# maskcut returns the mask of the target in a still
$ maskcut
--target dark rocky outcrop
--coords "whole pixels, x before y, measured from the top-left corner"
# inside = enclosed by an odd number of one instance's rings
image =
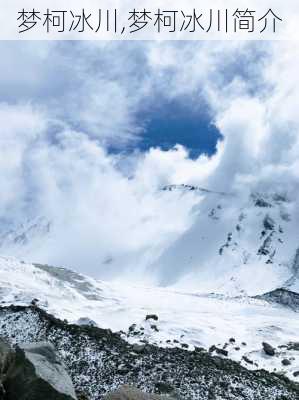
[[[158,321],[159,318],[158,317],[156,314],[147,314],[145,319],[148,320],[152,320],[150,319],[157,321]]]
[[[280,400],[284,398],[291,400],[297,400],[299,391],[299,385],[285,378],[262,370],[256,371],[249,371],[236,362],[218,356],[214,356],[203,350],[188,351],[180,348],[160,348],[147,343],[141,352],[135,352],[133,346],[125,341],[117,334],[96,327],[71,325],[52,316],[37,307],[10,306],[0,309],[0,331],[13,343],[36,340],[51,342],[63,359],[77,392],[83,393],[90,400],[99,400],[122,385],[127,384],[148,393],[165,394],[165,387],[170,386],[179,398],[186,400],[209,399],[221,398],[223,400],[247,400],[251,398],[255,400]]]
[[[4,400],[5,398],[6,391],[4,387],[5,374],[11,360],[13,352],[12,351],[11,347],[8,342],[1,338],[0,339],[0,400]]]
[[[2,384],[2,400],[9,400],[77,400],[74,388],[71,380],[65,369],[64,365],[57,356],[53,345],[44,342],[38,343],[24,344],[13,349],[0,339],[0,360],[2,372],[1,378]]]
[[[270,231],[274,230],[275,225],[275,221],[268,215],[267,215],[264,217],[263,224],[265,230],[270,230]]]
[[[255,298],[267,301],[271,303],[276,303],[290,308],[294,310],[295,311],[299,311],[299,294],[283,288],[279,288],[267,293],[253,297]]]

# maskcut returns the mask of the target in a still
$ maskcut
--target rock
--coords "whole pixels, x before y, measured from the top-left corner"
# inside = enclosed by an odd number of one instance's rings
[[[291,361],[287,359],[284,359],[281,361],[282,365],[286,366],[291,365]]]
[[[143,392],[139,390],[134,387],[126,385],[123,385],[117,390],[111,393],[107,394],[104,398],[104,400],[174,400],[174,399],[168,396],[151,394]]]
[[[30,304],[33,306],[37,306],[37,305],[39,301],[39,299],[36,298],[32,299],[32,300]]]
[[[0,400],[5,399],[5,396],[6,392],[3,385],[3,382],[5,378],[5,374],[7,369],[8,368],[13,356],[13,354],[12,350],[10,346],[4,339],[0,338]]]
[[[266,208],[270,208],[272,207],[271,203],[268,202],[261,198],[257,198],[255,201],[255,206],[258,207]]]
[[[217,357],[215,357],[214,356],[213,361],[217,368],[221,368],[222,367],[222,363],[221,358]]]
[[[77,324],[83,326],[90,326],[97,327],[97,323],[91,319],[90,319],[87,317],[82,317],[77,320]]]
[[[216,348],[216,353],[220,355],[226,356],[227,358],[228,354],[228,351],[224,349]]]
[[[253,298],[261,299],[271,303],[276,303],[289,308],[293,309],[294,311],[298,311],[299,309],[299,294],[283,288],[279,288],[265,294],[256,296]]]
[[[135,353],[140,353],[144,352],[146,346],[143,344],[144,345],[137,344],[133,344],[132,349]]]
[[[242,357],[245,362],[249,364],[253,365],[253,361],[248,358],[247,356],[244,356]]]
[[[293,376],[296,377],[298,377],[299,375],[299,371],[295,371],[294,373],[293,371]]]
[[[299,351],[299,342],[292,342],[288,343],[285,347],[289,350],[292,350]]]
[[[146,315],[146,316],[145,320],[149,320],[152,319],[156,321],[158,321],[159,318],[158,317],[156,314],[150,314]]]
[[[270,356],[274,356],[275,354],[275,348],[274,348],[269,344],[265,342],[263,342],[262,345],[263,345],[263,349],[266,354]]]
[[[230,338],[229,341],[230,343],[234,343],[237,341],[233,338]]]
[[[126,375],[130,370],[126,365],[122,364],[120,365],[119,365],[117,369],[118,373],[122,375]]]
[[[12,351],[11,347],[8,342],[7,343],[4,339],[0,338],[0,376],[2,377],[8,367],[8,365],[12,357],[13,352]]]
[[[212,345],[209,349],[209,353],[213,353],[215,351],[217,354],[225,356],[228,356],[228,351],[224,349],[219,348],[214,345]]]
[[[131,333],[135,331],[137,326],[135,325],[137,324],[133,324],[131,325],[130,325],[128,329],[129,333]]]
[[[7,393],[7,400],[46,400],[77,400],[74,388],[72,382],[63,365],[56,355],[54,347],[48,343],[44,342],[38,342],[40,343],[24,344],[21,347],[17,346],[13,361],[8,368],[5,382],[5,386]]]
[[[267,230],[273,230],[275,226],[275,223],[273,219],[268,215],[266,215],[263,222],[264,228]]]
[[[168,393],[166,394],[174,393],[175,389],[169,384],[165,382],[158,382],[155,384],[155,388],[159,393],[164,394]]]
[[[214,352],[216,350],[216,346],[214,345],[210,346],[210,347],[208,351],[210,353]]]
[[[159,330],[157,326],[157,325],[154,324],[150,326],[152,330],[157,331],[155,332],[159,332]]]
[[[83,392],[79,392],[78,394],[77,392],[77,396],[78,400],[89,400],[88,396],[84,393]]]

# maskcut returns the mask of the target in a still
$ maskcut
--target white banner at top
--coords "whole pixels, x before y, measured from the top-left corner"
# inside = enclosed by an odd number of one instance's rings
[[[130,0],[1,0],[0,9],[0,40],[298,40],[299,14],[299,0],[201,0],[139,0],[138,2]]]

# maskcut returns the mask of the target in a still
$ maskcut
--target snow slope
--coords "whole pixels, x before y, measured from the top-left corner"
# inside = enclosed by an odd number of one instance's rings
[[[221,295],[192,293],[167,288],[143,287],[120,283],[107,283],[83,276],[69,270],[40,265],[27,264],[11,257],[0,257],[0,300],[2,305],[29,305],[33,299],[38,299],[37,305],[62,319],[66,319],[70,322],[78,322],[81,318],[92,320],[100,327],[109,328],[115,331],[123,330],[123,337],[132,343],[144,340],[163,346],[187,346],[191,349],[195,346],[202,346],[208,349],[212,344],[228,349],[228,357],[239,361],[248,368],[264,368],[270,370],[282,371],[295,380],[293,373],[299,370],[299,357],[298,350],[292,349],[291,342],[298,342],[299,322],[298,313],[289,308],[244,296],[234,298]],[[277,348],[276,356],[271,357],[264,354],[261,346],[265,340]],[[158,315],[158,321],[151,320],[145,321],[145,315],[153,313]],[[291,361],[290,365],[284,367],[281,362],[285,357]],[[254,365],[244,361],[243,356],[247,357]],[[229,338],[234,338],[235,342],[229,344]]]
[[[271,193],[266,194],[256,193],[242,197],[209,191],[199,202],[197,215],[191,228],[182,234],[148,269],[149,273],[157,277],[157,282],[165,286],[175,284],[179,287],[185,286],[188,290],[192,289],[204,293],[216,292],[231,296],[242,295],[256,295],[282,287],[287,287],[291,290],[298,291],[299,259],[299,225],[298,204],[296,199],[290,200],[286,195]],[[184,185],[168,187],[167,191],[179,190],[202,193],[203,189]]]

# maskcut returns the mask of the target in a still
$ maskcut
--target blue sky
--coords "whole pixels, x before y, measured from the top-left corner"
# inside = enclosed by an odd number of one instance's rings
[[[159,147],[164,150],[169,150],[178,144],[184,146],[188,151],[191,159],[195,159],[201,154],[211,155],[215,153],[217,141],[222,139],[222,135],[213,123],[207,107],[203,105],[194,109],[194,104],[188,104],[189,98],[177,99],[169,101],[161,96],[158,100],[158,104],[154,104],[138,113],[138,120],[143,122],[143,129],[138,140],[130,144],[123,149],[116,146],[112,146],[108,149],[113,152],[124,151],[127,153],[138,150],[144,153],[153,147]]]

